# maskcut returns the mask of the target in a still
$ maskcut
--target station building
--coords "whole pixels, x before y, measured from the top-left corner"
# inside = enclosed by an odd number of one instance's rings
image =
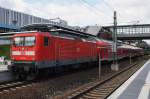
[[[48,19],[46,19],[42,18],[27,14],[20,12],[14,11],[10,9],[5,9],[7,8],[0,7],[0,32],[5,32],[12,31],[19,28],[20,27],[28,24],[39,23],[49,23],[57,25],[57,24],[61,25],[59,24],[63,25],[67,25],[67,22],[63,20],[59,19],[61,20],[56,22]]]
[[[41,23],[48,23],[56,25],[68,26],[66,21],[60,19],[56,21],[54,21],[50,19],[46,19],[38,17],[31,15],[16,11],[9,9],[5,9],[7,8],[0,7],[0,33],[10,32],[18,30],[20,27],[28,24]],[[0,57],[3,56],[7,56],[9,57],[10,44],[11,42],[10,38],[8,38],[0,37]]]

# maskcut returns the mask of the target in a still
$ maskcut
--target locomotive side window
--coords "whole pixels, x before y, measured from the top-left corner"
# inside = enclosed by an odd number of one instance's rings
[[[59,32],[54,31],[50,33],[53,35],[56,36],[60,35],[59,34]]]
[[[44,46],[48,46],[49,44],[49,38],[48,37],[44,37]]]

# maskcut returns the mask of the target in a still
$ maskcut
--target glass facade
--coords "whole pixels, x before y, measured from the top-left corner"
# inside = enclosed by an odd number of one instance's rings
[[[50,20],[34,16],[26,14],[19,12],[4,8],[0,7],[0,28],[14,28],[14,26],[16,27],[20,27],[28,24],[39,23],[44,23],[59,24],[56,22],[50,21]]]

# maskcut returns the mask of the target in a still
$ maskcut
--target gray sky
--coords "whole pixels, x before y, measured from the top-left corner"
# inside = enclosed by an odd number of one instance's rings
[[[141,23],[150,23],[150,10],[149,12],[150,6],[150,0],[0,0],[0,6],[4,7],[30,14],[44,18],[50,19],[53,18],[59,17],[63,19],[68,21],[69,25],[80,25],[78,26],[93,25],[97,24],[100,25],[111,25],[113,21],[113,12],[115,9],[118,13],[118,23],[121,24],[136,24],[138,20]]]

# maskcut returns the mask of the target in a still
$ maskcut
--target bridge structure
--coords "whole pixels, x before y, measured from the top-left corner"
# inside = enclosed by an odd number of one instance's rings
[[[150,24],[140,24],[136,25],[121,25],[117,26],[117,39],[122,40],[137,40],[150,39]],[[105,29],[110,29],[108,30],[113,31],[114,26],[104,26]]]
[[[129,40],[127,41],[133,40],[137,40],[150,39],[150,24],[139,24],[137,25],[118,25],[117,28],[117,39],[120,40]],[[0,40],[6,40],[11,39],[9,38],[17,32],[7,32],[9,33],[5,32],[7,33],[0,33]],[[105,30],[108,30],[113,33],[113,30],[114,26],[104,26],[101,28],[99,28],[95,30],[94,28],[93,31],[97,32],[98,35],[101,31]],[[102,30],[97,30],[100,29]]]

